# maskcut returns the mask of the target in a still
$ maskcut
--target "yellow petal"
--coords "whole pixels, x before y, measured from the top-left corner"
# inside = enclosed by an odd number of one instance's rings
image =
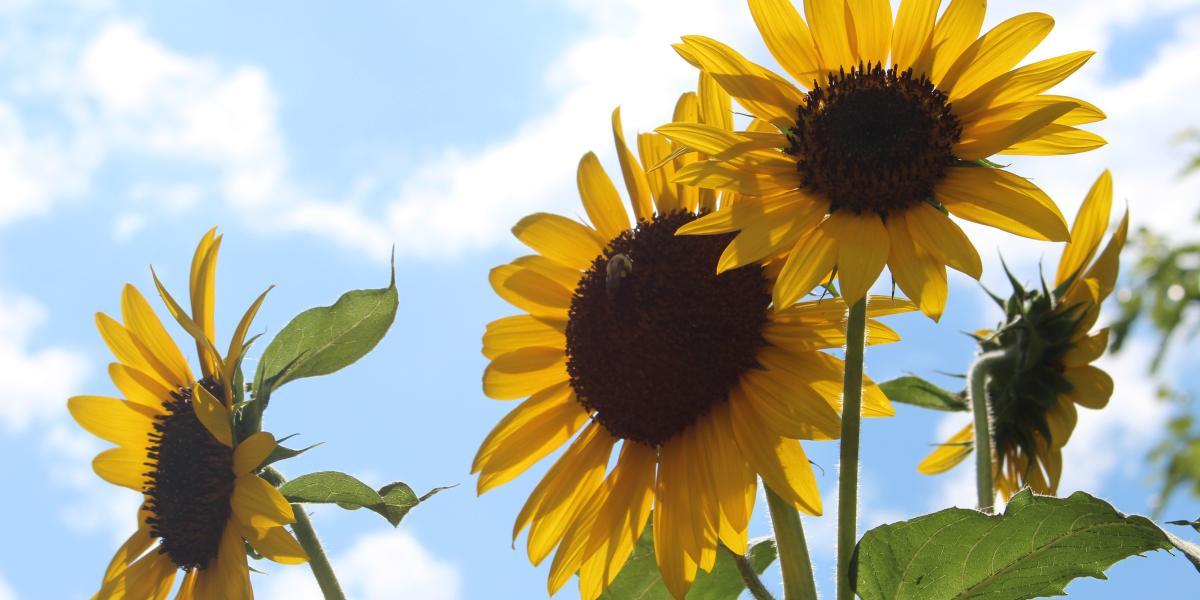
[[[688,92],[681,95],[676,105],[673,116],[673,121],[683,123],[699,123],[699,109],[698,100],[695,93]],[[695,187],[676,184],[676,194],[680,207],[689,212],[695,212],[698,207],[700,190]],[[695,162],[699,159],[696,153],[687,151],[688,149],[672,142],[671,147],[674,165],[677,172],[690,164]]]
[[[986,10],[986,0],[952,0],[934,30],[932,43],[931,80],[936,84],[940,84],[946,73],[967,47],[979,37]]]
[[[1052,448],[1062,448],[1067,442],[1076,425],[1078,416],[1074,401],[1060,397],[1046,413],[1046,419],[1050,429]]]
[[[1096,281],[1097,291],[1097,302],[1107,298],[1113,289],[1119,269],[1119,258],[1127,237],[1129,221],[1129,213],[1127,209],[1122,220],[1102,252],[1085,274],[1085,279]],[[1086,328],[1090,328],[1092,323],[1088,323]]]
[[[792,248],[800,237],[814,230],[825,217],[825,208],[819,204],[802,199],[792,210],[781,208],[772,213],[757,215],[748,215],[736,217],[743,227],[736,237],[728,244],[718,261],[717,269],[720,273],[756,262],[781,254]],[[733,207],[732,212],[736,213],[745,208],[755,206],[755,202],[741,202]]]
[[[571,302],[572,290],[567,289],[559,282],[538,271],[513,264],[507,264],[492,269],[489,274],[489,281],[497,295],[516,307],[534,315],[560,319],[565,319]]]
[[[668,214],[682,208],[676,195],[675,168],[674,161],[669,160],[672,153],[672,148],[669,140],[660,135],[652,133],[638,134],[637,142],[642,164],[648,168],[647,176],[655,208],[659,214]]]
[[[238,475],[251,473],[266,459],[277,446],[276,440],[272,434],[260,431],[251,435],[237,445],[234,452],[234,473]]]
[[[943,263],[934,257],[926,250],[915,245],[910,234],[910,229],[903,215],[892,215],[887,226],[890,240],[888,266],[897,284],[904,293],[918,304],[921,311],[935,321],[939,320],[944,310],[948,294],[947,276]]]
[[[896,23],[892,33],[892,57],[891,64],[897,65],[900,72],[918,66],[918,61],[927,51],[930,45],[935,21],[941,0],[902,0],[897,11]],[[918,71],[914,74],[919,76],[923,73]]]
[[[568,383],[564,381],[535,394],[504,417],[492,430],[482,443],[473,461],[472,472],[478,471],[480,475],[477,485],[477,493],[482,494],[517,477],[531,466],[559,448],[589,421],[590,413],[577,400]]]
[[[281,564],[302,564],[307,562],[308,558],[306,553],[291,533],[282,527],[277,527],[261,529],[242,527],[240,533],[260,555]]]
[[[892,33],[892,12],[889,0],[848,0],[849,13],[852,17],[859,60],[868,64],[874,63],[886,66]]]
[[[220,372],[214,356],[208,350],[215,341],[215,275],[222,236],[216,236],[214,227],[208,231],[197,246],[192,263],[189,283],[190,297],[192,309],[192,319],[202,332],[203,340],[197,340],[197,347],[205,375],[216,378]]]
[[[966,49],[940,82],[939,88],[948,93],[951,103],[964,98],[987,82],[1003,74],[1016,65],[1048,35],[1054,24],[1053,18],[1043,13],[1025,13],[1006,20],[982,36]]]
[[[851,36],[850,23],[847,23],[847,6],[845,0],[805,0],[804,5],[806,19],[811,28],[815,45],[822,59],[822,71],[836,73],[841,67],[848,71],[858,65],[858,58]]]
[[[808,514],[816,516],[822,515],[821,500],[815,478],[807,458],[799,442],[770,433],[760,416],[754,412],[744,398],[736,398],[737,390],[729,403],[732,427],[737,445],[754,470],[758,472],[766,485],[796,508]]]
[[[1036,156],[1056,156],[1076,154],[1091,151],[1102,147],[1107,144],[1107,140],[1097,134],[1076,128],[1062,125],[1057,123],[1051,123],[1032,133],[1023,141],[1014,144],[997,153],[1001,155]]]
[[[223,532],[215,563],[200,571],[196,580],[194,594],[196,598],[218,598],[232,600],[251,600],[253,596],[251,587],[244,543],[236,527],[227,526]]]
[[[707,124],[675,122],[658,127],[656,131],[669,139],[690,149],[702,152],[722,161],[737,158],[742,166],[761,169],[764,167],[772,169],[795,168],[795,162],[779,151],[765,152],[753,152],[757,150],[776,149],[787,145],[786,137],[781,134],[757,135],[751,136]]]
[[[243,527],[259,529],[268,529],[293,523],[295,519],[293,509],[286,499],[276,488],[256,475],[248,474],[237,475],[234,491],[231,500],[232,512]]]
[[[528,315],[517,315],[500,319],[489,323],[482,340],[484,356],[490,359],[505,353],[529,347],[542,347],[565,348],[565,334],[566,320]]]
[[[694,539],[690,529],[691,513],[689,491],[685,484],[688,458],[681,450],[681,445],[672,441],[662,446],[655,491],[655,504],[653,510],[654,541],[655,557],[665,585],[675,598],[685,598],[695,578],[698,565],[694,557],[697,552],[693,547]]]
[[[717,41],[701,36],[685,36],[683,45],[707,73],[724,89],[744,107],[755,116],[783,128],[794,122],[796,108],[804,103],[804,95],[791,84],[768,70],[750,61],[731,48]]]
[[[816,81],[823,81],[824,75],[821,71],[821,60],[810,31],[790,0],[750,0],[749,4],[751,13],[763,39],[771,53],[779,64],[801,85],[812,87]]]
[[[612,114],[612,128],[616,150],[626,188],[629,194],[632,207],[636,220],[649,220],[653,218],[654,212],[653,200],[647,176],[642,166],[628,146],[625,139],[620,114],[620,107],[616,107]]]
[[[954,112],[967,125],[987,117],[992,108],[1024,100],[1037,95],[1057,85],[1086,64],[1095,53],[1090,51],[1081,51],[1033,63],[1001,75],[983,85],[968,96],[957,101],[953,105]]]
[[[744,166],[723,161],[707,160],[693,163],[677,172],[673,180],[675,183],[722,191],[729,191],[749,195],[766,196],[794,190],[799,183],[794,166],[786,169],[782,166],[759,170],[744,168]]]
[[[817,285],[828,278],[838,259],[838,248],[834,239],[825,233],[824,228],[818,228],[801,238],[792,249],[776,281],[773,291],[773,303],[777,310],[789,306],[811,291]]]
[[[853,215],[842,210],[832,216],[822,227],[833,238],[838,248],[837,269],[843,300],[850,305],[865,297],[868,290],[877,280],[887,261],[889,241],[887,230],[879,217],[875,214]]]
[[[1067,241],[1069,237],[1065,221],[1057,207],[1043,191],[1030,181],[1001,169],[966,167],[947,168],[946,177],[936,186],[935,195],[951,213],[960,218],[998,228],[1022,236],[1045,241]]]
[[[1082,271],[1094,257],[1109,223],[1112,199],[1112,177],[1109,171],[1105,170],[1094,183],[1081,206],[1071,229],[1071,240],[1065,247],[1056,273],[1055,284],[1060,285],[1073,275],[1082,276]]]
[[[943,445],[939,446],[919,464],[918,469],[920,473],[930,475],[944,472],[961,463],[965,458],[971,454],[974,437],[974,428],[969,424],[953,436]]]
[[[124,571],[111,580],[107,581],[95,597],[107,600],[164,600],[171,590],[177,568],[166,553],[151,552],[138,559]]]
[[[993,122],[964,129],[963,139],[952,148],[956,157],[968,161],[981,160],[1006,150],[1017,144],[1033,137],[1041,130],[1073,110],[1075,106],[1069,103],[1062,103],[1043,107],[1019,120],[1006,122]]]
[[[110,363],[109,368],[110,378],[126,400],[143,406],[151,410],[155,413],[161,413],[164,401],[170,398],[170,391],[156,378],[136,368],[120,363]]]
[[[118,445],[130,448],[144,449],[148,444],[148,436],[153,430],[154,418],[158,413],[142,405],[114,398],[91,396],[78,396],[68,399],[68,409],[73,418],[87,431],[100,438]]]
[[[619,467],[612,472],[586,501],[565,532],[551,564],[547,585],[548,593],[553,596],[577,571],[579,575],[580,596],[586,598],[592,595],[586,588],[603,585],[596,573],[595,551],[585,554],[590,539],[594,537],[602,544],[607,541],[596,527],[596,522],[603,506],[607,503],[614,488],[615,478],[619,472]]]
[[[201,422],[216,440],[229,447],[233,446],[231,423],[231,416],[229,410],[201,384],[197,383],[193,388],[193,400],[192,405],[196,415]]]
[[[603,549],[603,567],[600,571],[605,586],[614,580],[630,556],[648,521],[653,503],[657,460],[656,450],[644,444],[625,442],[613,474],[613,487],[597,518],[594,531],[599,534],[590,537],[585,554],[593,554]]]
[[[529,497],[519,514],[514,526],[514,539],[526,526],[531,524],[527,547],[530,561],[538,565],[559,542],[585,503],[602,482],[615,440],[604,428],[593,421],[550,469]]]
[[[259,295],[243,315],[239,322],[231,339],[225,359],[225,363],[221,381],[226,384],[231,385],[235,375],[235,371],[240,364],[247,334],[253,320],[268,294],[274,286],[272,285]]]
[[[705,417],[701,417],[697,422],[701,449],[705,451],[714,486],[719,512],[720,529],[719,534],[722,542],[735,553],[742,554],[746,553],[748,524],[756,496],[757,477],[739,451],[728,423],[728,408],[715,410]]]
[[[178,388],[190,386],[192,380],[191,373],[182,354],[140,292],[131,285],[126,285],[123,290],[122,299],[122,315],[130,336],[148,363],[154,367],[164,379]]]
[[[977,251],[960,227],[950,218],[928,204],[920,203],[905,213],[905,218],[912,241],[941,262],[975,279],[979,279],[982,274],[982,263]]]
[[[700,71],[697,96],[699,101],[700,123],[727,130],[732,130],[734,126],[732,110],[731,97],[716,81],[710,74]]]
[[[167,306],[169,312],[175,319],[193,339],[199,352],[204,376],[210,378],[215,381],[220,379],[220,375],[223,371],[223,365],[219,354],[210,338],[203,330],[202,326],[196,322],[184,310],[166,289],[157,276],[156,272],[151,268],[152,278],[161,298]]]
[[[138,512],[137,530],[122,545],[113,556],[106,570],[103,581],[107,583],[123,573],[127,568],[131,564],[153,545],[156,539],[151,533],[150,526],[145,522],[146,512],[142,510]]]
[[[174,377],[166,377],[144,357],[141,350],[126,327],[106,314],[96,313],[95,317],[98,331],[114,356],[123,364],[137,369],[153,378],[158,382],[173,389],[177,389],[173,382]]]
[[[145,474],[151,471],[152,467],[146,464],[149,460],[144,448],[139,449],[119,447],[103,451],[95,457],[92,464],[94,472],[104,480],[115,485],[122,486],[138,492],[144,492],[147,483]]]
[[[1087,365],[1100,358],[1108,347],[1109,329],[1105,328],[1092,335],[1073,340],[1071,347],[1062,358],[1063,365],[1067,367],[1079,367]]]
[[[619,194],[594,153],[588,152],[580,161],[577,172],[577,184],[582,202],[591,222],[602,237],[608,239],[615,238],[630,227],[627,213],[622,206]]]
[[[537,213],[521,219],[513,228],[512,232],[520,241],[541,254],[564,264],[581,270],[587,268],[597,256],[601,254],[606,241],[601,239],[595,231],[575,221],[561,216],[545,213]]]
[[[551,385],[564,381],[568,378],[566,367],[566,357],[563,348],[541,348],[536,347],[521,349],[498,356],[490,362],[483,375],[483,388],[486,395],[492,399],[505,400],[526,397]]]
[[[1071,401],[1083,407],[1096,410],[1104,408],[1113,394],[1114,384],[1112,378],[1104,371],[1096,367],[1088,365],[1087,366],[1073,367],[1066,369],[1063,374],[1073,387],[1071,391],[1065,394]]]
[[[739,401],[747,402],[771,431],[783,437],[813,440],[831,440],[840,438],[841,421],[837,412],[812,390],[789,388],[786,375],[782,374],[775,375],[770,372],[749,372],[743,376],[740,386]]]

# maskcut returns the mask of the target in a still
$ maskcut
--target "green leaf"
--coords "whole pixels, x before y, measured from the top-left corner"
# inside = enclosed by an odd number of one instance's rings
[[[968,411],[969,407],[965,399],[965,392],[953,393],[916,376],[904,376],[878,384],[892,402],[908,404],[941,411]]]
[[[1020,600],[1046,596],[1065,595],[1064,588],[1073,578],[1087,576],[1104,579],[1104,570],[1122,559],[1145,552],[1173,547],[1163,531],[1148,519],[1138,516],[1125,516],[1103,501],[1080,491],[1064,499],[1034,495],[1026,489],[1012,498],[1003,515],[991,516],[972,510],[953,508],[902,522],[878,527],[866,533],[856,548],[852,571],[858,594],[865,600],[930,600],[979,598]]]
[[[334,503],[347,510],[368,509],[379,514],[395,527],[399,525],[401,521],[413,507],[447,487],[436,488],[419,498],[406,483],[396,482],[384,486],[377,491],[355,478],[340,472],[324,471],[300,476],[283,484],[279,489],[288,501],[298,503]]]
[[[673,600],[661,578],[654,553],[652,527],[647,525],[625,566],[600,598],[604,600]],[[745,588],[735,562],[734,556],[725,547],[720,547],[712,573],[698,572],[696,580],[687,597],[688,600],[736,600]],[[748,560],[756,572],[760,574],[775,560],[777,554],[773,538],[766,538],[751,544],[748,553]]]
[[[275,448],[259,466],[259,469],[277,462],[293,458],[321,445],[324,442],[320,442],[298,450],[285,447],[285,446],[277,444]]]
[[[392,278],[387,288],[349,291],[330,306],[313,308],[301,313],[291,320],[268,345],[260,361],[255,380],[256,395],[261,398],[288,382],[302,378],[330,374],[352,364],[370,352],[384,336],[394,320],[398,305],[398,297],[393,266]]]

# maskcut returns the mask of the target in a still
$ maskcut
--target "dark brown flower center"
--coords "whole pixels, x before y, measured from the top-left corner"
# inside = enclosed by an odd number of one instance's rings
[[[788,152],[795,157],[803,188],[830,200],[832,211],[847,209],[857,214],[872,212],[883,216],[932,197],[935,183],[942,178],[945,168],[955,161],[951,148],[960,140],[962,128],[945,95],[924,77],[914,79],[911,69],[900,73],[877,65],[831,75],[827,84],[815,87],[806,95],[806,103],[798,107],[796,126],[787,132],[791,144]]]
[[[162,404],[166,413],[157,417],[147,450],[148,482],[146,508],[152,515],[147,519],[152,535],[160,539],[159,551],[167,554],[176,565],[183,569],[206,568],[217,555],[221,538],[231,513],[230,500],[234,489],[233,450],[213,437],[196,416],[193,406],[193,391],[187,388],[181,388]],[[220,389],[209,386],[217,398],[221,397]]]
[[[572,301],[566,339],[567,367],[577,398],[613,436],[657,446],[688,427],[716,403],[725,401],[744,371],[756,367],[756,352],[765,344],[762,334],[771,297],[769,284],[758,264],[716,274],[717,261],[733,235],[675,236],[676,229],[698,217],[691,213],[679,212],[642,222],[614,239],[580,280]]]

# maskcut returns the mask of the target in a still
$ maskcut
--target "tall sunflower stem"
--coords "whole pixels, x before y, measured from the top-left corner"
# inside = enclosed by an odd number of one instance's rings
[[[811,561],[801,521],[797,510],[767,486],[766,493],[783,579],[785,600],[818,600]],[[738,565],[743,578],[751,592],[757,600],[771,599],[771,597],[743,557]],[[761,590],[761,594],[755,589],[747,575],[747,570]],[[746,562],[744,568],[741,562]]]
[[[1001,349],[980,354],[969,369],[968,377],[970,396],[974,419],[974,448],[976,460],[976,481],[978,509],[986,513],[992,513],[995,499],[993,469],[995,464],[991,440],[992,436],[990,415],[987,396],[987,386],[991,373],[996,367],[1008,363],[1011,357],[1006,349]]]
[[[858,300],[850,309],[847,320],[842,422],[840,452],[837,551],[837,600],[854,600],[854,584],[850,579],[850,565],[856,543],[860,434],[866,322],[866,298]]]
[[[311,569],[325,600],[347,600],[345,595],[321,544],[310,519],[302,506],[298,504],[291,504],[296,519],[292,528],[297,540],[306,553],[309,565]],[[269,466],[263,469],[262,475],[265,480],[278,487],[286,482],[286,478],[277,470]]]

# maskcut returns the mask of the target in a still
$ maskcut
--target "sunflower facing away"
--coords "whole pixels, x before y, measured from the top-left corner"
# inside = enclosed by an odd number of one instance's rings
[[[1038,493],[1055,495],[1062,471],[1062,450],[1071,435],[1077,419],[1076,405],[1091,409],[1103,409],[1113,392],[1113,379],[1092,364],[1107,348],[1108,328],[1089,333],[1097,319],[1101,303],[1112,292],[1119,269],[1118,260],[1128,229],[1128,211],[1103,251],[1095,258],[1110,218],[1112,188],[1111,176],[1105,171],[1089,192],[1072,228],[1072,242],[1066,245],[1058,266],[1054,289],[1024,290],[1018,287],[1011,299],[1000,304],[1006,308],[1006,321],[995,332],[979,332],[981,351],[1006,349],[1013,358],[1004,371],[994,375],[987,388],[993,433],[995,488],[1006,500],[1027,485]],[[972,450],[974,430],[970,424],[925,459],[917,468],[924,474],[942,473],[961,462]]]
[[[680,228],[686,234],[740,232],[722,255],[720,269],[732,269],[772,256],[788,255],[773,290],[775,305],[787,306],[836,271],[848,303],[861,298],[887,265],[900,289],[936,320],[943,312],[947,296],[946,265],[978,279],[982,266],[974,246],[950,215],[1039,240],[1067,241],[1065,220],[1052,200],[1037,185],[986,160],[994,155],[1056,155],[1083,152],[1105,144],[1101,137],[1074,127],[1105,118],[1097,108],[1079,99],[1043,94],[1085,64],[1093,53],[1078,52],[1015,68],[1050,32],[1054,19],[1040,12],[1017,15],[980,36],[986,1],[952,0],[939,18],[940,0],[902,0],[894,22],[889,0],[805,0],[803,19],[789,0],[749,0],[751,13],[771,54],[799,85],[751,62],[724,44],[702,36],[688,36],[676,47],[683,57],[710,76],[756,118],[747,132],[722,131],[707,124],[673,123],[657,130],[678,143],[710,156],[679,171],[674,182],[755,196]]]
[[[247,330],[266,293],[251,306],[236,329],[224,358],[214,347],[214,278],[221,237],[207,233],[196,250],[190,277],[192,316],[188,316],[154,278],[170,311],[196,341],[203,377],[195,379],[185,358],[140,292],[127,284],[122,293],[122,321],[97,313],[98,330],[118,361],[109,365],[110,377],[123,398],[80,396],[69,399],[69,412],[85,430],[118,446],[98,454],[93,463],[97,475],[109,482],[144,494],[144,504],[137,513],[137,531],[120,547],[106,570],[97,599],[164,599],[171,590],[178,570],[185,572],[177,599],[252,599],[248,568],[246,542],[261,555],[286,565],[305,562],[304,551],[284,526],[295,521],[291,506],[275,488],[253,473],[277,444],[271,433],[259,432],[235,443],[231,425],[232,376],[240,359]]]
[[[718,204],[716,195],[669,183],[662,170],[685,169],[697,156],[679,155],[666,139],[651,133],[639,136],[640,162],[626,146],[617,112],[613,113],[613,133],[635,220],[631,222],[617,190],[593,154],[584,155],[577,172],[580,195],[591,225],[543,212],[524,218],[513,229],[515,236],[537,252],[492,270],[490,280],[497,294],[526,313],[491,322],[483,338],[483,353],[491,361],[482,378],[486,395],[501,400],[526,398],[489,433],[474,459],[479,494],[507,482],[574,438],[531,494],[515,522],[514,538],[528,527],[528,556],[537,565],[557,548],[550,571],[549,592],[553,594],[578,572],[582,598],[596,599],[620,571],[653,512],[654,548],[663,579],[674,597],[683,598],[699,570],[711,570],[719,541],[735,552],[744,552],[758,478],[797,508],[815,516],[822,510],[815,477],[798,439],[829,440],[840,435],[839,402],[843,363],[820,350],[843,345],[845,305],[835,298],[770,309],[771,272],[756,263],[716,274],[717,261],[730,236],[675,236],[677,230]],[[676,108],[676,121],[728,124],[731,120],[729,98],[704,77],[698,94],[684,94]],[[894,411],[878,387],[868,383],[864,401],[865,416],[889,416]],[[914,309],[909,302],[872,298],[874,316]],[[898,340],[895,333],[872,319],[872,343]],[[609,470],[611,454],[619,446],[618,458]]]

